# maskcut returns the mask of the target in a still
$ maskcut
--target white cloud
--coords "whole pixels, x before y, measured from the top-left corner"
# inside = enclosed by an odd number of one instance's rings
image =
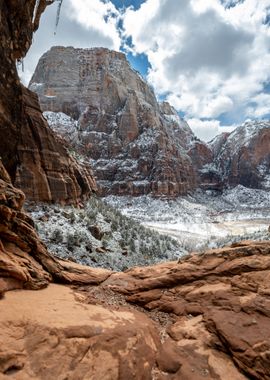
[[[110,0],[105,3],[101,0],[65,0],[62,5],[59,24],[55,35],[55,24],[57,7],[56,3],[49,6],[42,16],[40,26],[33,39],[33,43],[24,61],[24,72],[20,74],[22,79],[25,84],[29,84],[28,83],[41,55],[55,45],[70,46],[85,48],[100,46],[109,48],[115,50],[119,50],[121,43],[120,33],[117,27],[117,22],[120,15]]]
[[[227,119],[241,121],[247,118],[261,118],[270,113],[270,95],[265,92],[265,84],[270,83],[270,27],[264,23],[269,14],[270,0],[146,0],[137,11],[131,7],[120,13],[110,0],[65,0],[62,7],[60,21],[55,35],[56,4],[51,5],[43,15],[40,27],[34,37],[34,42],[24,62],[23,80],[27,84],[41,55],[53,45],[73,46],[85,48],[101,46],[116,50],[120,49],[122,37],[132,37],[134,53],[145,53],[152,67],[147,80],[153,85],[157,95],[167,94],[168,101],[178,110],[184,112],[192,127],[205,140],[224,129],[217,119],[225,115]],[[117,27],[121,18],[123,22],[124,33]],[[213,119],[206,122],[199,119]]]
[[[270,94],[262,93],[253,98],[252,100],[253,106],[248,107],[247,111],[247,115],[251,117],[252,118],[259,118],[270,114]]]
[[[207,142],[214,138],[215,136],[224,132],[232,132],[236,127],[236,125],[226,126],[221,126],[219,120],[210,120],[204,121],[200,119],[194,118],[192,118],[187,120],[188,123],[190,127],[191,127],[195,134],[197,136],[202,140]]]
[[[208,103],[207,103],[202,112],[201,117],[217,117],[222,114],[231,110],[234,104],[231,98],[227,96],[221,95],[217,96],[219,97],[214,98],[212,97]]]
[[[119,50],[121,43],[119,32],[117,28],[117,22],[120,15],[113,3],[109,1],[105,2],[105,3],[99,0],[68,0],[66,8],[66,13],[68,17],[72,20],[77,22],[84,28],[90,30],[95,30],[104,36],[111,40],[111,48],[115,50]]]
[[[270,80],[270,31],[269,26],[264,24],[270,5],[270,0],[246,0],[242,1],[232,0],[184,0],[180,2],[173,0],[148,0],[137,10],[129,9],[124,16],[124,27],[126,35],[132,37],[135,52],[146,54],[152,67],[148,79],[154,87],[158,94],[169,93],[168,99],[179,111],[183,111],[189,118],[217,118],[224,114],[238,114],[238,118],[244,120],[250,112],[249,105],[251,100],[263,91],[264,84]],[[260,107],[254,114],[262,116],[268,109]]]

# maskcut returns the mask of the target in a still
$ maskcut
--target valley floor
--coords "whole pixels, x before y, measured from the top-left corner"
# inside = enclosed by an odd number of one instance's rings
[[[178,198],[174,200],[154,199],[149,196],[133,197],[122,197],[110,196],[102,200],[92,197],[83,209],[53,205],[37,205],[27,208],[36,223],[40,235],[50,251],[58,257],[75,261],[80,264],[120,271],[136,266],[146,266],[166,261],[175,260],[191,252],[202,252],[208,249],[222,247],[243,240],[270,240],[270,234],[268,230],[270,223],[270,193],[262,190],[252,190],[240,186],[217,195],[199,191],[189,196]]]
[[[157,231],[163,234],[166,234],[176,238],[181,243],[182,241],[186,245],[194,246],[194,251],[196,247],[200,250],[200,246],[204,246],[205,244],[212,245],[220,244],[224,238],[229,240],[252,234],[266,233],[268,227],[270,223],[270,218],[265,219],[250,219],[220,222],[213,222],[197,224],[171,223],[166,224],[154,223],[144,223],[144,225]]]
[[[145,196],[136,198],[126,197],[116,197],[112,196],[105,199],[107,203],[121,210],[123,214],[141,222],[145,226],[164,234],[176,238],[183,248],[188,251],[202,250],[226,245],[239,240],[248,239],[268,239],[270,236],[268,229],[270,222],[270,193],[264,190],[252,189],[248,189],[242,186],[237,186],[236,188],[227,190],[221,195],[199,191],[190,196],[179,198],[175,200],[167,200],[155,199]]]

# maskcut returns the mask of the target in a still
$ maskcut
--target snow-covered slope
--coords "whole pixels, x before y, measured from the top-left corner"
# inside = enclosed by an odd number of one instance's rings
[[[75,120],[71,117],[62,112],[54,113],[56,112],[47,111],[43,113],[43,114],[52,130],[66,139],[69,143],[74,143],[78,141],[79,134],[78,129],[78,121]]]
[[[158,102],[152,89],[137,72],[132,69],[124,54],[103,48],[81,49],[54,47],[41,57],[30,84],[30,88],[37,92],[46,117],[52,128],[66,138],[76,151],[88,158],[93,166],[101,194],[135,195],[150,194],[157,196],[175,197],[189,193],[199,186],[205,189],[221,190],[229,186],[243,185],[249,187],[270,189],[270,175],[269,171],[270,155],[270,123],[266,121],[247,122],[237,128],[230,134],[226,133],[216,137],[209,145],[197,139],[188,125],[168,102]]]
[[[83,264],[98,267],[104,267],[116,270],[123,270],[136,265],[148,265],[167,260],[173,260],[177,259],[187,252],[181,246],[177,240],[165,235],[160,234],[123,215],[115,209],[105,204],[99,199],[92,197],[85,206],[84,210],[71,207],[62,207],[58,205],[53,206],[44,204],[28,205],[28,209],[37,226],[39,234],[48,247],[50,251],[62,258],[67,258]]]

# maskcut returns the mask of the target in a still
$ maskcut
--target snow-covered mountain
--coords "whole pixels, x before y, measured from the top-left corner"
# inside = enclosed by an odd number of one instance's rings
[[[66,138],[76,150],[90,160],[97,179],[101,194],[126,194],[137,195],[150,193],[156,196],[175,196],[185,194],[198,186],[197,168],[211,161],[213,155],[207,145],[196,138],[188,125],[167,102],[158,103],[152,89],[129,64],[124,54],[103,48],[81,49],[54,47],[41,57],[29,87],[38,93],[44,114],[52,128]]]
[[[198,139],[184,120],[180,118],[175,109],[167,102],[158,103],[153,90],[138,73],[131,68],[124,54],[103,48],[81,49],[54,47],[41,57],[30,84],[30,89],[38,93],[42,109],[51,128],[67,140],[76,152],[87,158],[93,167],[101,195],[115,194],[120,195],[136,195],[151,194],[155,196],[173,196],[183,195],[199,187],[206,189],[221,190],[229,186],[243,185],[249,187],[270,189],[270,122],[247,122],[230,133],[223,133],[207,144]]]

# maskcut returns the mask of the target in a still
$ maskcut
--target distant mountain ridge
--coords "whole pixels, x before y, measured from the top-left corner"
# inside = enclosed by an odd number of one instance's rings
[[[103,48],[77,49],[70,47],[53,47],[41,57],[30,83],[30,89],[38,94],[42,110],[51,127],[71,144],[75,150],[91,162],[101,195],[118,194],[166,196],[173,197],[186,194],[198,188],[221,190],[226,186],[240,184],[252,187],[268,187],[269,163],[269,127],[258,128],[258,135],[262,132],[263,138],[257,138],[256,125],[262,125],[254,123],[254,131],[250,134],[244,132],[248,127],[241,127],[230,134],[225,134],[208,144],[201,141],[196,137],[186,122],[179,117],[175,109],[168,102],[158,103],[153,91],[138,73],[131,68],[124,54]],[[243,146],[243,135],[247,136],[247,140]]]
[[[217,181],[224,186],[235,186],[240,184],[246,187],[255,188],[260,188],[270,190],[270,121],[249,121],[238,127],[230,133],[221,134],[211,141],[209,145],[213,153],[213,161],[211,165],[205,166],[202,170],[202,175],[209,179],[213,175]]]

